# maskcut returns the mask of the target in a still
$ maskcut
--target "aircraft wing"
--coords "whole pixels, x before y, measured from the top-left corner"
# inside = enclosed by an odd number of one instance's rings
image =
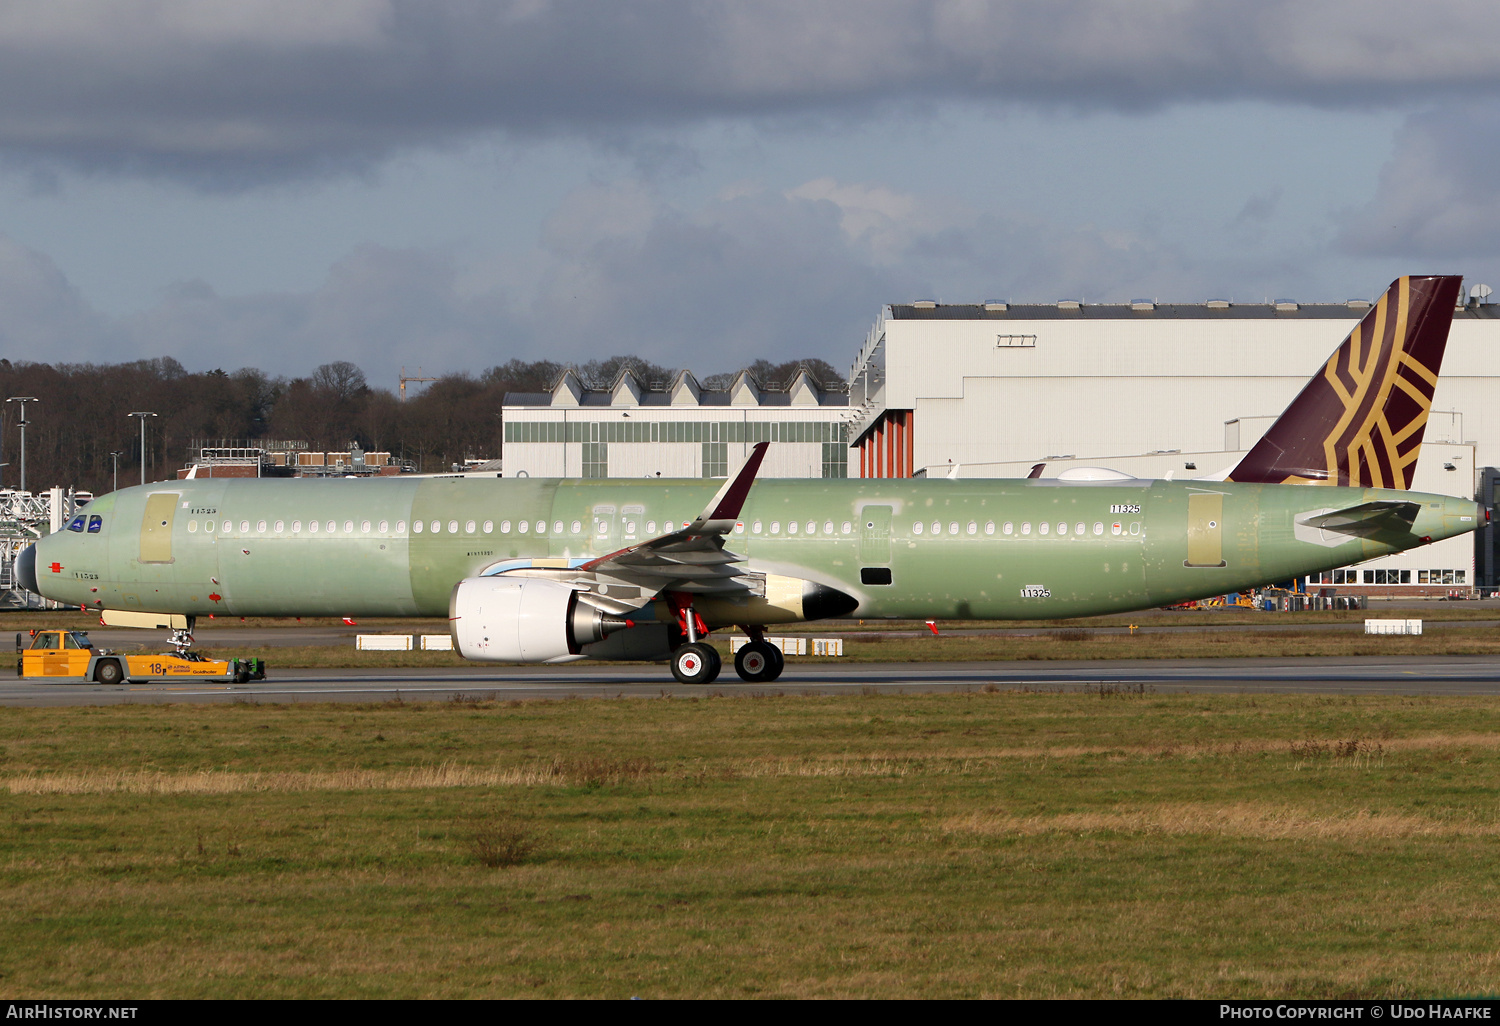
[[[1420,504],[1412,501],[1381,500],[1368,502],[1308,517],[1299,521],[1307,526],[1337,533],[1359,536],[1367,536],[1378,532],[1410,530],[1420,510]]]
[[[764,576],[743,572],[738,566],[744,559],[724,548],[724,537],[735,528],[743,505],[770,443],[756,443],[748,459],[733,478],[729,479],[700,514],[683,529],[604,555],[571,569],[570,578],[579,583],[588,582],[599,595],[598,584],[603,584],[609,593],[629,595],[630,590],[639,589],[638,597],[622,598],[621,605],[637,608],[665,590],[705,594],[764,593]]]

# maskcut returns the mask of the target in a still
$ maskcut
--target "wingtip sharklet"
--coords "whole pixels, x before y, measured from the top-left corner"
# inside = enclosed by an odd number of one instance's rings
[[[705,509],[688,529],[693,532],[706,531],[720,533],[732,529],[738,518],[769,446],[769,442],[759,442],[754,445],[751,453],[737,473],[724,484]]]

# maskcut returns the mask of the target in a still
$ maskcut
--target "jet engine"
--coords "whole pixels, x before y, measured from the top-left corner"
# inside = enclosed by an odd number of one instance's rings
[[[577,590],[549,579],[498,576],[464,579],[456,585],[450,598],[450,626],[455,648],[466,660],[524,662],[564,662],[582,658],[581,647],[601,640],[611,632],[628,627],[631,622],[608,614],[580,600]]]

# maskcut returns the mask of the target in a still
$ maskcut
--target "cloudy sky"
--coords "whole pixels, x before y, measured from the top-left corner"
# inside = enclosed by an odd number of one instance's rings
[[[1493,4],[1249,0],[933,0],[317,0],[0,0],[0,354],[15,360],[110,361],[171,354],[193,370],[250,365],[293,376],[331,359],[352,359],[388,388],[402,366],[431,373],[481,369],[512,358],[576,361],[628,351],[707,374],[763,358],[818,356],[845,368],[882,303],[914,300],[1099,301],[1373,297],[1398,273],[1455,273],[1500,286],[1500,48]]]

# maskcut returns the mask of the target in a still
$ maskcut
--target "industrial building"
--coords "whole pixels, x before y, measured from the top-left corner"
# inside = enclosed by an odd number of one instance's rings
[[[574,370],[565,371],[549,393],[508,393],[503,404],[505,477],[724,477],[745,458],[754,442],[773,441],[761,473],[768,477],[839,478],[849,477],[848,394],[825,388],[804,369],[788,383],[761,383],[742,371],[725,390],[705,389],[688,370],[681,371],[669,382],[643,382],[627,368],[607,387],[587,387]]]
[[[1095,304],[1066,301],[1050,305],[913,303],[885,307],[854,362],[850,377],[850,439],[852,472],[865,477],[937,476],[1023,477],[1039,462],[1046,477],[1080,466],[1104,466],[1142,477],[1190,478],[1227,470],[1254,444],[1372,305],[1367,301],[1311,305],[1295,303]],[[1489,409],[1500,390],[1500,306],[1469,301],[1456,310],[1414,488],[1494,503],[1500,456],[1500,411]],[[1485,529],[1476,546],[1460,538],[1334,573],[1312,586],[1428,595],[1496,586],[1493,529]]]

